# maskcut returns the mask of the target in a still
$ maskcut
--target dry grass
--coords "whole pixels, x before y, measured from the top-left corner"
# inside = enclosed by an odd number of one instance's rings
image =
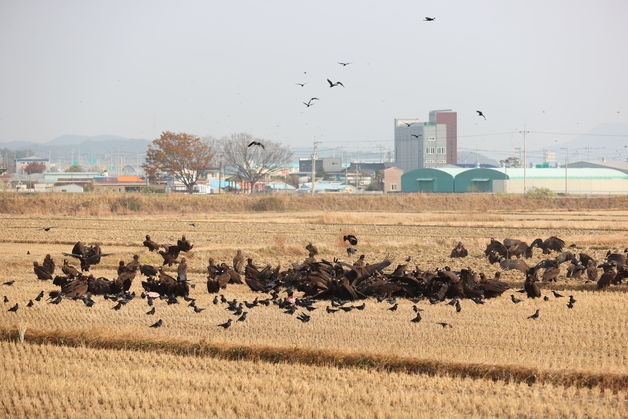
[[[398,312],[387,311],[388,305],[369,300],[363,312],[327,314],[321,302],[307,325],[271,306],[251,309],[248,320],[225,330],[215,326],[232,316],[222,306],[212,304],[203,284],[208,256],[229,262],[238,247],[259,264],[281,264],[284,268],[306,256],[303,246],[312,240],[326,259],[345,256],[342,234],[353,233],[360,239],[358,249],[372,262],[389,254],[399,264],[408,256],[424,270],[449,265],[453,270],[468,266],[491,276],[498,268],[487,263],[481,252],[490,237],[530,239],[557,235],[580,246],[576,251],[583,251],[600,260],[608,248],[625,249],[628,230],[628,210],[610,211],[528,212],[501,211],[491,215],[480,211],[405,213],[354,212],[208,213],[180,216],[156,215],[109,216],[105,217],[8,215],[0,221],[1,278],[17,280],[13,287],[0,286],[0,297],[6,295],[11,301],[0,305],[0,329],[19,333],[25,342],[37,335],[64,336],[98,333],[102,342],[131,337],[132,342],[171,341],[216,347],[266,347],[278,352],[346,354],[345,359],[362,359],[410,362],[419,365],[463,371],[533,371],[537,377],[563,377],[547,383],[564,382],[565,377],[625,377],[628,372],[628,325],[625,317],[627,284],[610,288],[612,292],[594,292],[594,285],[561,277],[559,283],[542,286],[551,300],[510,303],[510,292],[481,306],[465,300],[460,314],[450,306],[421,304],[425,310],[421,324],[408,322],[414,315],[409,302],[401,302]],[[105,250],[117,253],[93,269],[93,274],[112,278],[119,259],[129,260],[137,252],[143,263],[160,263],[161,258],[141,248],[141,241],[148,232],[159,242],[174,242],[183,232],[196,245],[187,257],[191,281],[197,285],[191,294],[206,311],[197,315],[184,304],[167,306],[163,301],[156,302],[156,316],[146,316],[147,304],[138,298],[118,311],[111,310],[113,304],[100,298],[91,310],[79,302],[65,301],[59,306],[41,302],[28,309],[24,304],[41,290],[57,289],[51,283],[35,280],[31,264],[50,252],[61,265],[63,251],[67,252],[75,241],[100,242]],[[475,383],[454,379],[413,377],[435,392],[388,391],[398,387],[377,386],[369,393],[381,403],[395,406],[391,412],[377,411],[380,416],[397,416],[404,412],[422,414],[515,415],[520,411],[529,416],[566,415],[606,416],[611,397],[603,394],[604,406],[585,405],[584,400],[598,400],[595,394],[537,385],[531,387],[500,383]],[[135,373],[121,373],[134,367],[108,368],[122,375],[120,386],[101,392],[80,385],[86,400],[96,397],[118,397],[131,412],[147,417],[147,406],[162,406],[154,386],[143,381],[159,382],[158,374],[173,380],[172,389],[187,385],[190,376],[205,384],[204,371],[167,369],[158,363],[170,356],[131,354],[127,352],[84,350],[92,354],[109,353],[121,360],[136,356],[151,360],[148,376],[143,366]],[[73,405],[54,388],[38,393],[23,407],[15,396],[35,391],[35,381],[22,377],[26,387],[7,393],[0,408],[9,412],[40,417],[41,409],[58,408],[85,415],[91,403]],[[365,402],[358,393],[344,389],[346,374],[361,374],[365,381],[389,383],[394,373],[353,371],[335,372],[340,378],[321,389],[297,386],[346,411],[326,414],[364,416],[346,407]],[[307,417],[317,403],[302,400],[288,402],[268,396],[265,391],[289,392],[285,383],[254,390],[252,400],[282,411],[301,408]],[[190,396],[178,394],[165,397],[175,414],[185,414],[182,407],[186,402],[195,416],[207,414],[215,405],[204,402],[217,394],[190,390]],[[253,402],[240,401],[230,392],[230,397],[218,396],[228,415],[252,415]],[[229,298],[252,301],[257,295],[244,286],[231,286],[223,293]],[[462,240],[470,251],[470,257],[453,261],[446,256],[457,241]],[[130,385],[152,394],[151,403],[124,398]],[[437,381],[447,379],[451,390],[464,392],[451,407]],[[566,309],[566,299],[553,299],[546,289],[556,289],[578,300],[573,310]],[[291,373],[270,373],[262,364],[253,364],[260,372],[250,372],[258,381]],[[523,274],[508,270],[502,277],[514,287],[520,288]],[[313,375],[302,368],[323,368],[277,366],[304,375],[286,379],[288,383]],[[13,348],[3,363],[21,365]],[[439,406],[423,412],[427,395]],[[37,371],[49,368],[34,358],[30,366]],[[542,317],[536,321],[525,318],[540,307]],[[67,375],[68,382],[81,383],[78,371]],[[160,317],[165,325],[159,329],[147,328]],[[229,362],[183,358],[189,363]],[[17,313],[6,312],[17,301],[21,307]],[[438,321],[451,322],[453,329],[442,329]],[[488,394],[495,403],[489,405],[479,401]],[[538,412],[526,398],[545,406]],[[543,257],[537,249],[531,265]],[[49,225],[56,227],[47,233],[38,228]],[[131,288],[140,294],[139,278]],[[415,407],[404,411],[406,403]],[[237,381],[238,389],[247,386]]]
[[[523,210],[553,209],[554,210],[611,209],[628,207],[628,196],[564,197],[545,199],[532,199],[517,195],[467,194],[406,194],[384,195],[342,195],[324,194],[315,196],[307,195],[225,195],[208,196],[175,194],[122,194],[118,193],[96,194],[32,194],[2,193],[0,197],[0,213],[9,214],[50,215],[85,215],[98,216],[116,214],[173,214],[215,212],[266,211],[288,210],[295,211],[311,210],[340,211],[395,211],[410,212],[460,209],[466,211],[508,210],[512,209]]]
[[[488,417],[621,417],[625,409],[626,393],[539,384],[533,385],[381,372],[369,370],[231,361],[131,351],[104,350],[7,343],[0,343],[0,361],[4,365],[0,401],[0,414],[7,416],[43,417],[53,415],[103,417],[277,417],[288,416],[311,417],[456,417],[465,416]]]

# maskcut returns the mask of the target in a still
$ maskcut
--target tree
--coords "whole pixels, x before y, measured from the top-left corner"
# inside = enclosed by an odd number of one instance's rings
[[[38,173],[42,173],[46,170],[46,166],[45,163],[41,162],[30,162],[24,167],[23,171],[29,175]]]
[[[167,131],[162,133],[160,137],[148,145],[146,159],[142,166],[151,180],[156,179],[160,173],[170,174],[185,185],[187,192],[192,193],[195,185],[200,177],[211,167],[214,154],[212,145],[196,136],[185,133],[175,133]]]
[[[82,172],[84,171],[82,166],[77,164],[73,164],[66,169],[65,172]]]
[[[237,177],[241,178],[244,182],[248,183],[251,191],[254,189],[255,185],[268,176],[280,171],[282,164],[289,162],[292,157],[292,152],[287,148],[278,143],[266,140],[257,139],[246,133],[238,133],[222,139],[221,144],[222,156],[226,164],[233,168]],[[254,141],[263,144],[263,146],[255,145],[248,146]]]
[[[504,167],[509,168],[518,168],[522,167],[520,159],[516,157],[512,156],[509,157],[503,160],[500,160],[500,162]]]

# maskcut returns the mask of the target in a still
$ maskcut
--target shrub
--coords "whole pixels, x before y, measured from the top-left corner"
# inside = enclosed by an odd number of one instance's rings
[[[548,188],[531,187],[524,195],[526,198],[535,199],[547,199],[552,198],[556,196],[556,193],[551,190]]]
[[[255,211],[283,211],[285,208],[284,201],[276,197],[266,197],[260,199],[252,204],[251,209]]]

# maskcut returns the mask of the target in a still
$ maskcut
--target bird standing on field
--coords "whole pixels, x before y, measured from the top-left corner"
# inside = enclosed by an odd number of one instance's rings
[[[540,311],[538,308],[535,313],[533,315],[526,317],[529,319],[538,319],[540,316]]]
[[[162,319],[159,319],[157,322],[149,326],[151,328],[156,328],[161,327],[163,323]]]

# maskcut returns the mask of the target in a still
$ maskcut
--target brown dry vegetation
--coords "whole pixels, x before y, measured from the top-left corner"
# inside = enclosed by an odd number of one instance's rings
[[[363,312],[327,314],[321,302],[307,325],[275,308],[257,307],[250,312],[248,320],[225,331],[215,326],[232,316],[221,306],[213,305],[203,283],[208,256],[229,262],[238,247],[260,265],[281,263],[284,268],[306,256],[303,246],[309,241],[315,242],[324,258],[345,257],[341,234],[354,233],[361,239],[358,248],[372,262],[389,255],[399,264],[409,255],[423,270],[448,265],[455,269],[469,266],[490,276],[499,268],[488,264],[481,253],[489,238],[517,237],[527,240],[558,235],[600,261],[608,248],[623,249],[628,245],[628,211],[517,211],[504,209],[490,214],[476,209],[465,213],[447,211],[407,212],[402,208],[394,212],[325,212],[321,211],[236,213],[213,212],[179,215],[81,216],[7,215],[0,222],[1,282],[15,278],[13,287],[0,287],[0,295],[8,295],[10,303],[0,305],[0,329],[13,333],[19,328],[34,336],[70,337],[82,334],[103,342],[116,340],[174,342],[281,352],[292,350],[307,358],[316,350],[338,357],[378,360],[434,365],[440,374],[470,368],[505,371],[532,371],[540,380],[533,387],[517,384],[474,382],[457,378],[428,378],[381,372],[328,369],[338,376],[330,386],[319,389],[307,387],[308,399],[278,383],[262,389],[254,384],[289,374],[281,367],[304,375],[287,379],[288,384],[324,373],[322,367],[250,365],[256,403],[270,403],[279,411],[313,411],[317,396],[331,401],[328,416],[345,413],[333,410],[364,403],[361,395],[341,386],[370,379],[370,386],[358,384],[354,388],[365,388],[378,402],[365,405],[395,404],[400,410],[378,412],[382,416],[425,414],[426,393],[436,400],[436,413],[487,415],[608,416],[606,410],[625,402],[625,392],[612,397],[600,392],[587,393],[538,383],[560,383],[570,388],[569,377],[583,377],[593,383],[597,376],[614,377],[612,383],[624,383],[628,374],[626,303],[627,285],[615,286],[604,292],[595,291],[594,284],[564,278],[564,268],[558,284],[541,284],[551,301],[526,301],[516,305],[510,302],[510,292],[481,306],[464,300],[459,314],[451,306],[420,304],[425,309],[421,324],[408,322],[414,315],[409,302],[401,302],[398,312],[387,311],[388,305],[369,300]],[[161,258],[140,247],[147,232],[158,242],[174,242],[183,232],[196,245],[187,257],[191,281],[198,286],[190,293],[206,311],[197,315],[184,304],[169,306],[158,300],[155,316],[145,316],[146,302],[137,298],[118,311],[111,310],[113,304],[98,297],[90,310],[80,302],[65,301],[57,306],[42,302],[29,309],[24,304],[41,290],[56,289],[50,282],[38,281],[32,272],[32,262],[50,252],[58,263],[76,240],[102,243],[104,251],[117,253],[92,269],[94,274],[112,278],[119,259],[129,261],[136,252],[143,263],[160,263]],[[206,384],[207,369],[178,368],[176,374],[162,367],[161,360],[175,355],[70,349],[84,352],[88,358],[119,359],[139,367],[113,368],[123,382],[118,388],[166,388],[143,380],[183,380],[170,388],[186,387],[190,376]],[[27,365],[14,358],[23,350],[33,370],[55,382],[53,373],[31,351],[50,352],[51,360],[64,361],[52,353],[60,348],[28,349],[28,345],[5,351],[3,364]],[[204,388],[193,387],[182,395],[168,395],[174,414],[187,402],[199,416],[216,408],[200,395]],[[63,386],[59,390],[46,388],[35,397],[45,397],[44,406],[64,407],[77,414],[86,414],[87,404],[71,407]],[[6,393],[1,404],[6,411],[27,415],[17,395],[33,392],[35,382],[22,379],[25,387]],[[209,369],[250,368],[242,363],[184,358],[176,365],[206,363]],[[234,400],[220,399],[228,415],[252,413],[247,402],[228,392]],[[123,397],[125,391],[113,389],[111,397],[121,397],[131,411],[145,416],[148,403]],[[252,301],[257,295],[244,286],[230,286],[223,292],[229,298]],[[471,253],[467,259],[452,260],[446,256],[458,239],[463,241]],[[554,299],[547,291],[551,287],[578,300],[573,310],[566,309],[566,298]],[[524,278],[521,272],[503,272],[503,278],[518,290]],[[265,400],[268,391],[288,392],[295,401]],[[394,384],[372,386],[373,382],[391,383],[418,380],[400,392]],[[165,323],[159,330],[146,327],[160,317]],[[445,395],[455,393],[457,408],[447,404]],[[86,400],[106,394],[87,388]],[[539,307],[542,317],[536,321],[525,319]],[[436,389],[431,393],[408,391],[416,386]],[[16,301],[22,306],[16,314],[5,311]],[[78,372],[68,373],[68,382],[82,380]],[[525,398],[537,401],[542,410],[534,410]],[[588,408],[573,400],[581,397],[590,401]],[[453,329],[442,329],[438,321],[451,322]],[[531,264],[543,258],[538,248]],[[488,394],[494,405],[479,401]],[[43,226],[55,226],[49,233],[38,229]],[[131,290],[141,291],[138,277]],[[246,380],[232,385],[248,389]],[[113,373],[105,367],[96,376]],[[365,416],[351,409],[348,416]],[[41,411],[29,406],[34,417]],[[408,403],[418,410],[403,410]],[[194,196],[181,199],[208,199]]]
[[[1,342],[0,347],[0,362],[4,367],[0,390],[0,414],[6,416],[43,417],[55,412],[62,416],[119,417],[270,417],[298,416],[303,417],[451,417],[469,416],[492,417],[621,417],[625,409],[626,393],[539,384],[533,385],[396,373],[357,369],[339,369],[331,367],[260,363],[245,361],[231,361],[131,351],[103,350],[9,343]]]
[[[117,193],[95,194],[33,194],[1,193],[0,198],[0,213],[9,214],[52,215],[84,215],[141,214],[169,214],[215,212],[269,211],[301,211],[314,210],[337,211],[401,211],[405,212],[455,210],[459,211],[524,210],[551,209],[556,210],[624,209],[628,207],[628,196],[560,197],[545,199],[534,199],[518,195],[486,194],[411,194],[379,195],[335,195],[323,194],[315,196],[309,195],[216,195],[210,196],[173,194],[125,194]]]

